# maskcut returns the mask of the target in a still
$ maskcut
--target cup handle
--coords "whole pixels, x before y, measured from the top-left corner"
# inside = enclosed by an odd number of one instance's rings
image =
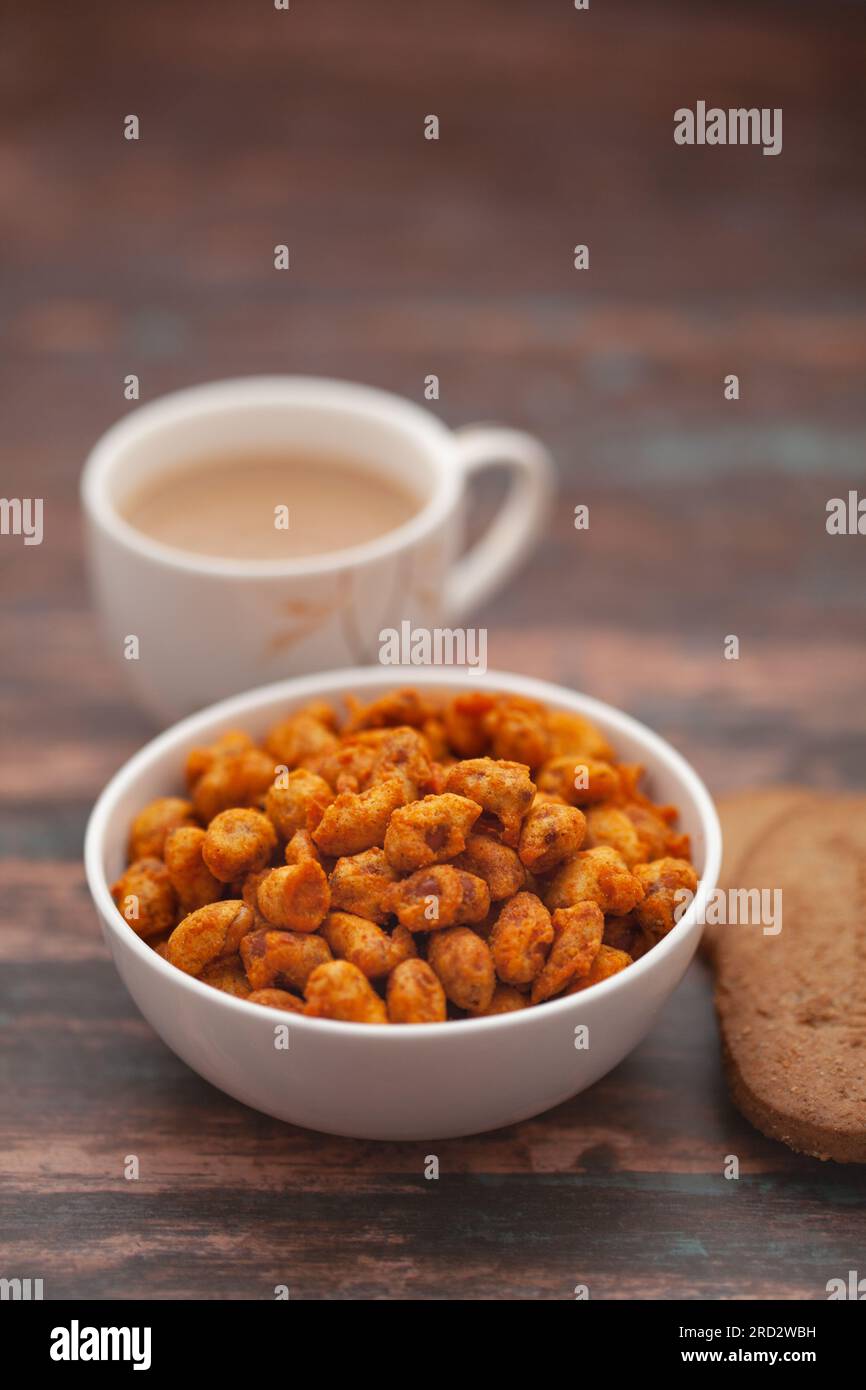
[[[554,469],[550,455],[541,443],[529,434],[511,428],[478,425],[456,431],[456,460],[466,482],[486,468],[504,465],[511,473],[510,486],[502,506],[485,533],[453,567],[446,584],[445,605],[449,620],[458,619],[492,595],[508,578],[528,554],[542,529],[549,512],[554,489]]]

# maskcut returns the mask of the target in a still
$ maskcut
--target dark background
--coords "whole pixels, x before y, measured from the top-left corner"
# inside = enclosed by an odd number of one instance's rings
[[[671,737],[717,792],[779,782],[862,787],[866,770],[864,619],[865,538],[826,535],[826,500],[864,485],[864,8],[855,2],[596,0],[582,13],[567,0],[295,1],[285,14],[265,0],[19,4],[6,11],[0,55],[2,230],[2,494],[45,498],[44,545],[2,537],[2,931],[4,1274],[46,1278],[46,1296],[269,1297],[276,1282],[300,1296],[567,1298],[584,1281],[594,1297],[815,1297],[864,1257],[861,1175],[798,1157],[756,1135],[729,1106],[719,1072],[708,979],[696,965],[644,1047],[589,1093],[513,1131],[435,1145],[444,1173],[438,1185],[422,1181],[425,1146],[360,1144],[291,1130],[225,1099],[175,1060],[136,1015],[108,961],[84,885],[79,852],[86,813],[106,778],[152,731],[126,698],[99,645],[84,585],[76,488],[83,457],[98,434],[125,410],[123,377],[138,373],[142,398],[223,375],[296,371],[357,378],[422,400],[425,375],[440,375],[439,413],[451,424],[497,419],[535,431],[554,450],[563,485],[549,534],[529,568],[475,620],[490,629],[490,664],[547,676],[614,702]],[[697,102],[784,108],[784,152],[674,146],[673,111]],[[719,1175],[725,1154],[739,1154],[745,1178],[726,1184]],[[141,1155],[142,1181],[122,1180],[125,1154]],[[273,271],[273,246],[290,245],[292,271]],[[571,268],[575,243],[590,245],[590,271]],[[591,506],[590,531],[572,529],[577,502]],[[724,401],[723,377],[738,373],[742,399]],[[140,141],[122,139],[126,114],[141,117]],[[740,636],[740,661],[722,660],[726,635]],[[428,113],[442,122],[439,142],[422,139]]]

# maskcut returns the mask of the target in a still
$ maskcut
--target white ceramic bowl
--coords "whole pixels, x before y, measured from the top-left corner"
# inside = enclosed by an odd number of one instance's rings
[[[404,683],[443,693],[470,688],[468,677],[432,669],[353,668],[279,683],[226,700],[186,719],[153,740],[123,766],[103,791],[90,817],[84,844],[87,878],[115,964],[140,1011],[170,1048],[209,1082],[251,1107],[306,1128],[355,1137],[396,1140],[447,1138],[498,1128],[534,1116],[585,1089],[619,1063],[638,1043],[685,972],[700,939],[703,904],[717,883],[722,837],[713,804],[701,780],[679,754],[646,727],[609,706],[556,685],[513,674],[493,672],[471,678],[471,687],[512,692],[588,716],[608,735],[620,759],[647,767],[646,788],[654,799],[679,806],[682,828],[691,835],[694,860],[702,881],[694,903],[664,941],[623,972],[586,991],[516,1013],[436,1025],[397,1026],[352,1024],[290,1015],[229,996],[173,968],[133,933],[116,909],[108,888],[123,866],[130,824],[136,812],[154,798],[182,790],[182,766],[187,751],[236,726],[260,735],[278,717],[316,697],[338,701],[350,691],[371,698]],[[290,1025],[289,1049],[276,1048],[274,1027]],[[587,1026],[589,1047],[575,1046],[575,1029]]]

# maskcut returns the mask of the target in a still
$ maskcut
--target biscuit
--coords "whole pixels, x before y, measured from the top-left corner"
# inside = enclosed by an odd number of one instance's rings
[[[760,925],[708,926],[705,941],[716,973],[716,1001],[727,1081],[735,1104],[760,1131],[799,1152],[840,1162],[866,1162],[866,833],[866,799],[791,789],[731,796],[719,806],[725,846],[721,888],[782,890],[782,929],[777,935],[765,934]]]

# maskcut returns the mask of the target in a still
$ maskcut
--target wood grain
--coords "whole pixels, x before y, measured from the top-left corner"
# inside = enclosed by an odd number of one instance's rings
[[[0,538],[3,770],[0,780],[2,1274],[44,1277],[47,1297],[268,1298],[284,1282],[296,1298],[560,1299],[587,1282],[593,1297],[824,1298],[826,1279],[863,1266],[863,1176],[799,1157],[755,1133],[729,1104],[720,1072],[708,974],[696,964],[642,1048],[588,1093],[514,1130],[436,1145],[443,1177],[423,1180],[425,1146],[362,1144],[296,1131],[242,1108],[187,1071],[137,1017],[107,957],[83,883],[79,853],[86,813],[107,776],[152,733],[105,659],[87,598],[76,493],[79,465],[96,436],[126,410],[123,377],[139,373],[143,400],[196,381],[251,372],[300,371],[364,379],[421,401],[427,373],[441,376],[440,415],[451,424],[498,418],[539,433],[555,452],[562,486],[549,535],[526,571],[476,618],[490,629],[490,663],[567,682],[629,710],[675,741],[717,792],[780,782],[853,789],[866,783],[864,538],[826,536],[825,500],[861,484],[864,449],[863,11],[840,0],[824,4],[644,0],[587,10],[515,0],[295,4],[287,14],[226,0],[191,6],[86,1],[74,7],[19,6],[7,23],[0,63],[4,134],[2,492],[45,497],[46,539],[39,548]],[[785,152],[675,149],[672,110],[698,99],[784,107]],[[293,271],[281,280],[271,266],[275,242],[291,244]],[[123,141],[122,117],[139,113],[143,139]],[[590,272],[571,269],[577,241],[591,245]],[[441,141],[423,142],[423,117],[440,114]],[[723,400],[722,377],[740,374],[741,400]],[[571,527],[578,501],[591,507],[589,532]],[[722,659],[728,633],[740,635],[740,661]],[[123,1180],[127,1154],[140,1156],[140,1181]],[[739,1182],[721,1176],[729,1153],[741,1159]]]

